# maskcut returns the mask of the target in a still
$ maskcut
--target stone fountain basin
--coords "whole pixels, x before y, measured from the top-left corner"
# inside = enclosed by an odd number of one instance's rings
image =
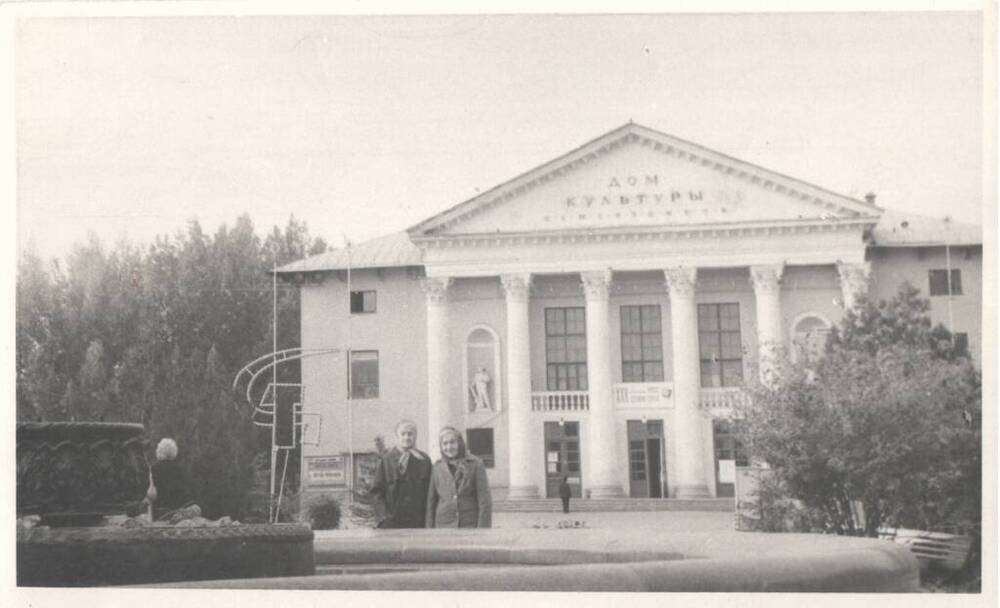
[[[176,526],[127,528],[111,526],[93,527],[37,528],[17,531],[17,583],[23,586],[91,586],[248,577],[267,577],[309,575],[314,573],[313,533],[309,526],[298,524],[242,524],[217,527]]]
[[[808,534],[769,534],[740,532],[678,533],[646,529],[492,530],[397,530],[317,532],[314,546],[319,575],[312,576],[192,582],[169,585],[177,587],[279,589],[522,591],[713,592],[919,592],[919,565],[907,548],[883,540]]]

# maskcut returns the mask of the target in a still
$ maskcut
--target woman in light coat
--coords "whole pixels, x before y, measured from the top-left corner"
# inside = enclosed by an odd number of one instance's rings
[[[492,502],[486,470],[482,460],[467,452],[461,433],[453,427],[447,426],[442,429],[439,435],[440,449],[442,458],[435,463],[432,469],[427,504],[427,528],[491,528]]]

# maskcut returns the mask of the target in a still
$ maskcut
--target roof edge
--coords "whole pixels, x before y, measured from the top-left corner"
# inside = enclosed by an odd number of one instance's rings
[[[463,210],[471,211],[481,204],[485,204],[508,188],[536,174],[542,175],[561,165],[573,162],[572,157],[606,140],[613,140],[619,136],[630,133],[636,136],[661,139],[668,143],[677,144],[694,151],[699,155],[710,156],[743,169],[748,169],[774,179],[790,182],[838,200],[843,206],[862,214],[861,208],[879,215],[884,209],[867,201],[841,194],[809,182],[729,155],[704,146],[634,122],[630,121],[560,155],[554,159],[532,168],[500,183],[489,189],[409,227],[404,231],[412,237],[424,236],[430,231],[445,223],[450,219],[464,216]]]

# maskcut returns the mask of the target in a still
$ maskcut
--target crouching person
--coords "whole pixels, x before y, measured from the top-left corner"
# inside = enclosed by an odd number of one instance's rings
[[[482,460],[471,454],[467,453],[462,435],[457,429],[447,426],[442,429],[439,435],[441,458],[433,466],[427,500],[427,528],[459,527],[464,528],[491,528],[492,501],[486,470]]]

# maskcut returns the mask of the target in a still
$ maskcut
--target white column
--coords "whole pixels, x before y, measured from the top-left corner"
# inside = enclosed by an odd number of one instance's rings
[[[781,279],[783,272],[783,264],[750,266],[750,275],[755,294],[758,348],[758,364],[761,381],[767,383],[773,381],[778,359],[782,354],[783,338],[781,308]]]
[[[611,270],[581,273],[585,293],[586,307],[587,372],[589,389],[588,444],[590,474],[588,486],[592,498],[623,497],[622,485],[618,477],[618,452],[615,440],[616,429],[612,393],[609,303],[609,291],[611,280]]]
[[[675,498],[702,498],[710,496],[708,488],[708,480],[703,459],[703,445],[702,438],[704,419],[700,411],[700,369],[698,343],[698,322],[694,295],[697,272],[696,268],[676,267],[663,270],[669,291],[672,339],[673,377],[675,404],[673,439],[676,449],[676,475]]]
[[[858,297],[862,295],[868,296],[868,283],[870,272],[870,264],[866,262],[858,263],[846,263],[838,262],[837,267],[842,291],[843,301],[845,311],[853,309],[857,305]]]
[[[452,282],[451,277],[427,277],[422,284],[426,297],[427,361],[428,389],[427,412],[428,410],[427,429],[419,433],[427,438],[428,452],[435,461],[439,457],[438,434],[442,426],[448,423],[448,380],[449,374],[448,357],[448,303],[447,292]]]
[[[506,295],[506,331],[507,337],[506,360],[508,406],[508,443],[509,477],[508,499],[538,498],[538,488],[531,481],[531,450],[536,447],[529,439],[539,431],[531,426],[531,377],[529,304],[531,275],[527,274],[501,275],[501,282]]]

